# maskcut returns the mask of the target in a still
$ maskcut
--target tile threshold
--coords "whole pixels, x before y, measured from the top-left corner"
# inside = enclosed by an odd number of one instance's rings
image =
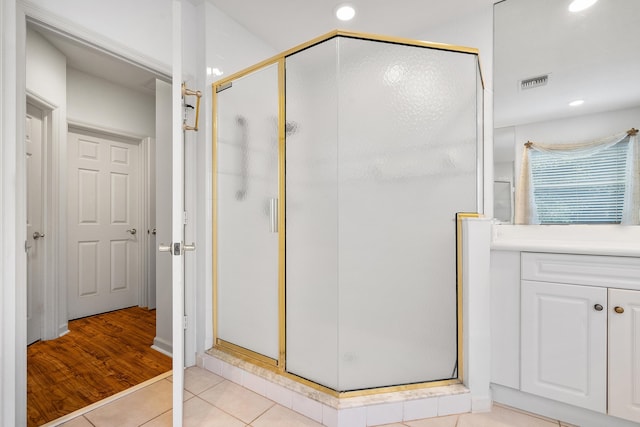
[[[470,390],[462,384],[456,384],[441,386],[428,386],[410,390],[390,391],[382,389],[379,393],[353,397],[337,397],[314,388],[216,349],[210,349],[196,358],[197,366],[261,395],[324,426],[333,427],[359,427],[408,422],[421,419],[441,416],[463,414],[471,412],[472,406]]]
[[[379,393],[375,393],[352,397],[338,397],[328,394],[286,377],[219,350],[213,348],[206,351],[197,362],[198,366],[224,377],[225,373],[216,369],[210,369],[205,360],[217,359],[243,371],[257,376],[267,381],[285,388],[291,391],[321,403],[335,409],[355,408],[364,406],[407,401],[428,398],[433,398],[456,395],[469,394],[469,390],[464,384],[456,384],[441,386],[427,386],[410,390],[392,391],[381,390]],[[231,377],[226,379],[244,386],[241,379],[240,383]]]
[[[51,421],[41,426],[42,427],[55,427],[82,416],[92,411],[136,392],[150,385],[168,378],[172,376],[172,370],[169,371],[134,386],[99,401],[77,410],[71,413]]]

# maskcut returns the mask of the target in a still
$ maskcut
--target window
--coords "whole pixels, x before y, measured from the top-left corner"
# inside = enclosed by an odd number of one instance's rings
[[[622,219],[625,196],[627,158],[630,138],[628,136],[616,144],[599,150],[593,150],[585,154],[567,152],[530,150],[530,159],[532,201],[540,224],[595,224],[620,223]]]

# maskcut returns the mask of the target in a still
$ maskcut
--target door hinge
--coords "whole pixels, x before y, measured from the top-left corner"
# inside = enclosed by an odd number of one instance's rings
[[[188,326],[188,318],[185,314],[185,316],[183,316],[183,329],[186,330],[187,330]]]
[[[183,225],[187,225],[188,223],[188,216],[187,211],[184,211],[183,214]]]

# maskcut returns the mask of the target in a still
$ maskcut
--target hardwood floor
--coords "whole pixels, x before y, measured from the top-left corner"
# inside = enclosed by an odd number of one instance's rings
[[[28,426],[39,426],[152,378],[171,369],[171,358],[151,349],[155,332],[155,311],[134,307],[68,322],[70,333],[54,340],[37,342],[27,347],[27,416]]]

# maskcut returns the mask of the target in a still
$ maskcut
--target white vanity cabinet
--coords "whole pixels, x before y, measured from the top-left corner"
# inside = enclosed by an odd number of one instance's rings
[[[609,347],[608,382],[608,413],[614,416],[640,422],[640,291],[616,289],[609,289],[608,343]]]
[[[537,253],[521,253],[521,364],[520,389],[525,392],[561,402],[633,421],[640,422],[640,258],[623,257]]]
[[[606,412],[607,380],[607,290],[603,288],[531,281],[522,281],[521,294],[522,301],[521,344],[521,387],[523,391],[604,413]]]

